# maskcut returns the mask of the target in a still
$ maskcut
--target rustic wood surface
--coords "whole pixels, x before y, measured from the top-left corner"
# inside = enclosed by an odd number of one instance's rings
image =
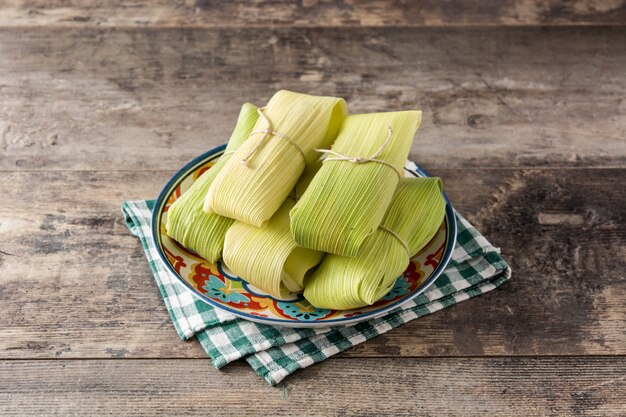
[[[507,1],[490,8],[477,1],[419,2],[365,0],[352,2],[195,1],[11,0],[0,3],[0,316],[0,415],[295,415],[354,416],[387,415],[626,415],[626,89],[626,8],[623,1]],[[186,161],[227,139],[243,99],[262,104],[278,88],[344,96],[354,112],[421,107],[425,116],[410,157],[441,178],[454,205],[498,247],[514,269],[513,279],[496,291],[413,322],[291,376],[279,387],[271,388],[241,362],[215,371],[196,341],[179,341],[151,276],[139,243],[125,228],[119,206],[123,200],[154,198],[168,178]]]
[[[625,95],[626,30],[613,28],[419,29],[292,29],[174,30],[0,29],[0,151],[0,169],[177,169],[181,163],[228,139],[242,99],[262,104],[280,87],[346,97],[353,112],[421,107],[425,114],[411,156],[429,169],[440,167],[582,166],[624,166],[626,159]]]
[[[212,368],[208,360],[82,360],[0,361],[0,408],[19,416],[50,414],[70,415],[80,408],[80,415],[135,416],[169,415],[176,416],[309,416],[332,417],[355,416],[474,416],[479,415],[508,416],[624,416],[624,409],[614,406],[626,403],[626,361],[623,357],[601,358],[576,357],[560,358],[435,358],[357,359],[345,358],[332,360],[332,366],[315,366],[304,372],[293,375],[287,383],[275,388],[263,383],[243,364],[235,364],[221,372]]]
[[[311,0],[289,1],[258,0],[254,1],[238,0],[221,1],[207,0],[4,0],[0,6],[0,26],[18,26],[33,25],[43,26],[186,27],[247,27],[272,26],[304,27],[319,26],[345,27],[352,26],[418,26],[439,27],[443,26],[586,25],[592,24],[621,25],[626,24],[626,2],[622,0],[514,0],[486,2],[478,0],[419,1],[405,0]]]

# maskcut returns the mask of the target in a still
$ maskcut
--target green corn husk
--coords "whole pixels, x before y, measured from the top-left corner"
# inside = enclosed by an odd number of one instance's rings
[[[389,292],[396,280],[409,265],[410,258],[420,251],[436,234],[443,220],[445,213],[445,201],[442,194],[441,180],[437,178],[405,178],[400,181],[394,194],[392,202],[379,228],[366,238],[356,257],[351,257],[329,254],[306,282],[304,296],[314,307],[342,310],[357,308],[372,304]],[[407,245],[406,249],[398,237]]]
[[[355,256],[366,237],[375,231],[381,222],[390,203],[399,180],[398,172],[402,173],[415,133],[421,120],[421,111],[396,112],[352,115],[347,117],[342,125],[332,150],[348,157],[370,158],[384,146],[376,159],[385,161],[393,167],[377,162],[356,163],[343,160],[331,160],[337,156],[330,155],[312,181],[307,190],[291,212],[291,229],[296,241],[300,246],[344,256]],[[388,136],[388,127],[392,128],[392,136]]]
[[[232,156],[234,151],[247,139],[258,118],[257,107],[247,102],[242,107],[235,127],[224,153],[213,166],[201,175],[186,192],[175,201],[168,209],[166,226],[167,234],[185,247],[194,251],[203,258],[212,263],[217,262],[221,257],[226,231],[232,224],[234,220],[212,213],[207,213],[203,210],[204,200],[208,189],[220,171]]]
[[[346,112],[346,105],[343,99],[332,97],[320,97],[281,90],[272,97],[263,112],[271,124],[271,129],[279,134],[270,134],[256,133],[268,129],[268,122],[261,117],[258,121],[249,140],[241,146],[218,175],[206,194],[205,209],[261,228],[280,207],[294,187],[307,166],[319,158],[319,154],[313,149],[329,146],[335,138]]]
[[[224,263],[235,274],[276,298],[283,299],[291,292],[297,292],[302,290],[305,277],[308,271],[320,263],[324,253],[299,247],[294,243],[289,226],[289,212],[296,203],[292,198],[288,198],[263,228],[236,221],[226,233],[224,248]]]

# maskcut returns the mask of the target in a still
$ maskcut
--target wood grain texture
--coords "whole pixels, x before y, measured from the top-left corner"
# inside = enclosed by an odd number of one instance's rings
[[[545,415],[624,416],[626,411],[626,188],[626,0],[386,1],[378,0],[226,1],[202,0],[8,0],[0,2],[0,379],[0,415],[191,415],[404,416]],[[178,340],[139,243],[124,226],[119,207],[123,200],[154,197],[166,181],[184,162],[226,140],[244,99],[261,105],[279,88],[346,97],[352,113],[422,107],[424,118],[411,157],[442,180],[456,208],[481,229],[513,266],[514,278],[498,290],[408,324],[290,377],[278,388],[271,388],[240,362],[215,371],[197,342]]]
[[[430,27],[492,25],[623,25],[626,21],[626,5],[623,0],[579,0],[571,1],[549,0],[512,0],[493,2],[483,2],[479,0],[454,0],[442,2],[435,0],[416,1],[396,0],[367,0],[347,1],[325,0],[282,1],[260,0],[252,2],[242,0],[226,1],[204,0],[112,0],[5,0],[0,7],[0,26],[63,26],[162,27],[248,27],[279,26],[302,27],[319,26],[342,27],[365,26],[426,26]]]
[[[498,247],[514,269],[514,278],[498,290],[409,324],[348,351],[345,356],[362,357],[407,357],[465,355],[543,355],[626,354],[626,304],[626,208],[625,169],[443,169],[432,172],[443,178],[445,188],[457,209],[471,220]],[[120,171],[112,172],[4,172],[0,192],[7,204],[0,206],[0,294],[4,314],[0,316],[0,358],[110,358],[207,357],[195,342],[179,342],[153,280],[138,240],[125,229],[119,207],[123,200],[154,197],[172,173],[167,171]]]
[[[428,169],[457,167],[626,166],[626,29],[614,28],[421,29],[413,28],[361,29],[223,29],[196,30],[0,29],[0,170],[62,170],[173,169],[229,137],[240,105],[246,100],[262,104],[279,88],[346,97],[353,112],[422,108],[425,115],[411,155]]]
[[[626,405],[626,361],[623,357],[605,358],[560,358],[384,359],[332,359],[325,364],[299,371],[281,386],[272,389],[243,364],[236,364],[222,372],[212,369],[207,360],[0,361],[0,415],[98,415],[117,416],[180,415],[191,416],[321,416],[330,417],[363,416],[474,416],[478,415],[561,416],[623,416]]]

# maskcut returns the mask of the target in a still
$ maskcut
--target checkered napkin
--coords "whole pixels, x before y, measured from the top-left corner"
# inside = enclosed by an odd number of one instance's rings
[[[501,257],[498,249],[494,247],[465,219],[457,213],[458,227],[457,244],[449,264],[445,271],[427,291],[383,317],[345,327],[326,329],[297,329],[259,324],[238,318],[230,313],[213,307],[197,298],[173,276],[161,263],[151,237],[151,212],[154,201],[127,201],[122,206],[127,226],[133,234],[140,238],[152,271],[175,327],[181,339],[197,338],[211,359],[214,366],[220,368],[233,361],[244,358],[256,373],[273,386],[295,371],[326,359],[331,356],[417,318],[437,311],[494,289],[510,278],[512,270]]]

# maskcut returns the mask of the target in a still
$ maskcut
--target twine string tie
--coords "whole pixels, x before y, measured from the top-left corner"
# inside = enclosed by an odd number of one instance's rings
[[[380,155],[389,144],[393,134],[393,129],[388,125],[388,134],[385,141],[376,152],[369,157],[360,157],[345,155],[330,149],[315,149],[315,151],[325,154],[332,155],[335,157],[328,157],[323,160],[324,163],[334,161],[346,161],[357,164],[372,163],[378,163],[390,167],[397,174],[399,178],[402,178],[402,173],[391,163],[382,159],[377,159]]]
[[[292,138],[287,135],[283,134],[272,129],[272,124],[268,117],[264,114],[264,108],[257,108],[257,112],[267,125],[266,129],[251,132],[249,136],[260,134],[264,134],[261,139],[240,162],[243,166],[248,166],[248,162],[264,144],[268,138],[274,136],[282,139],[289,143],[298,150],[306,164],[306,157],[303,150],[300,147]]]

